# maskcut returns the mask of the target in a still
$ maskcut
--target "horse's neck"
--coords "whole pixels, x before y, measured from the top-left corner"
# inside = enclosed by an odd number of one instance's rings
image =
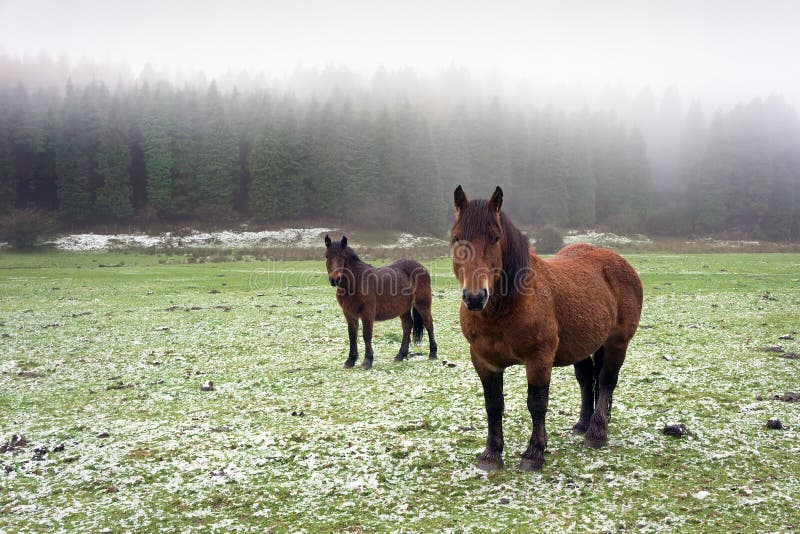
[[[359,259],[348,261],[345,266],[348,272],[353,274],[351,275],[347,275],[348,281],[353,284],[351,289],[355,289],[357,290],[361,288],[361,279],[369,269],[373,267]]]
[[[537,300],[544,284],[547,284],[549,268],[546,262],[537,256],[534,252],[530,251],[530,262],[526,272],[512,276],[508,274],[509,293],[504,295],[499,281],[493,296],[487,306],[490,312],[494,314],[501,314],[513,312],[516,307],[524,301],[528,302],[532,299]],[[514,284],[524,284],[524,287],[514,287]]]

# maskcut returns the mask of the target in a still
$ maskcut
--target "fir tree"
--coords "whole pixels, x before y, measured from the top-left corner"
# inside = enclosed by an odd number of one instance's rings
[[[227,123],[221,96],[213,82],[206,96],[205,110],[199,133],[197,173],[196,175],[198,203],[195,212],[201,215],[218,215],[231,211],[234,186],[237,176],[238,144]]]
[[[86,117],[80,96],[70,82],[66,89],[66,96],[61,117],[58,137],[60,141],[56,149],[56,166],[58,177],[58,196],[60,209],[73,221],[82,221],[89,217],[91,208],[89,143],[87,137]]]
[[[129,142],[124,133],[119,114],[119,109],[113,109],[105,122],[97,153],[97,172],[100,178],[101,182],[96,192],[95,209],[98,215],[117,220],[125,220],[133,214],[131,199],[130,171],[131,157]]]
[[[265,124],[255,139],[251,159],[251,182],[249,206],[251,213],[259,218],[268,219],[278,218],[285,215],[288,207],[283,200],[281,189],[285,163],[285,159],[273,129],[269,124]]]
[[[167,116],[164,110],[159,108],[157,102],[153,102],[147,111],[142,123],[143,144],[142,149],[147,179],[146,183],[147,199],[148,205],[160,215],[168,215],[171,207],[172,179],[172,171],[175,164],[171,147],[170,130]]]
[[[16,187],[14,183],[12,153],[11,155],[10,108],[9,95],[5,89],[0,89],[0,215],[7,213],[14,207],[16,199]]]

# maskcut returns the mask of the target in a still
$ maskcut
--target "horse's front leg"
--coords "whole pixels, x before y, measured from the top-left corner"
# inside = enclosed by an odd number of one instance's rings
[[[547,446],[547,438],[545,424],[545,418],[549,401],[549,388],[554,355],[550,357],[541,357],[536,355],[526,363],[526,373],[528,384],[527,405],[532,421],[532,432],[527,449],[521,456],[520,469],[524,471],[538,470],[542,468],[544,463],[544,452]]]
[[[488,432],[485,450],[477,457],[477,468],[487,471],[494,471],[503,469],[504,465],[502,454],[504,443],[502,424],[502,419],[504,408],[503,385],[503,369],[498,371],[490,369],[472,352],[472,361],[482,383],[488,423]]]
[[[370,369],[372,367],[374,355],[372,345],[372,339],[374,319],[374,315],[370,316],[362,316],[363,336],[365,347],[365,357],[361,367],[366,370]]]
[[[358,317],[346,315],[347,324],[348,326],[349,348],[349,353],[344,365],[344,369],[348,369],[353,367],[358,357],[357,341],[358,331]]]

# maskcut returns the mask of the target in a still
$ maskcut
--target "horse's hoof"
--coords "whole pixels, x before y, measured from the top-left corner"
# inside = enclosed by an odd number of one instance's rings
[[[579,422],[575,424],[572,428],[572,434],[575,435],[581,435],[585,434],[588,428],[588,422],[587,424],[583,424]]]
[[[504,463],[500,454],[489,454],[481,453],[477,459],[477,468],[484,471],[490,472],[504,470]]]
[[[437,353],[430,353],[428,357],[429,360],[436,360],[437,358]]]
[[[394,361],[397,362],[401,362],[408,358],[407,354],[403,354],[399,353],[394,357]]]
[[[542,470],[544,463],[544,459],[536,459],[532,458],[522,457],[520,461],[519,467],[521,471],[531,471]]]
[[[603,447],[607,445],[607,438],[591,438],[587,435],[584,439],[584,446],[588,448],[598,449]]]
[[[371,369],[373,364],[373,360],[371,359],[365,359],[362,363],[361,367],[363,370],[367,370]]]
[[[349,369],[353,367],[355,363],[355,358],[348,358],[344,363],[343,368],[345,369]]]

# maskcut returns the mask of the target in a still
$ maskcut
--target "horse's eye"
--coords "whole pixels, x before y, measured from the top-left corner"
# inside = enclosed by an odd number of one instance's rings
[[[496,236],[494,239],[494,244],[499,243],[499,242],[501,238],[500,236]]]
[[[458,243],[460,241],[460,237],[458,236],[453,236],[452,241],[453,244]]]

